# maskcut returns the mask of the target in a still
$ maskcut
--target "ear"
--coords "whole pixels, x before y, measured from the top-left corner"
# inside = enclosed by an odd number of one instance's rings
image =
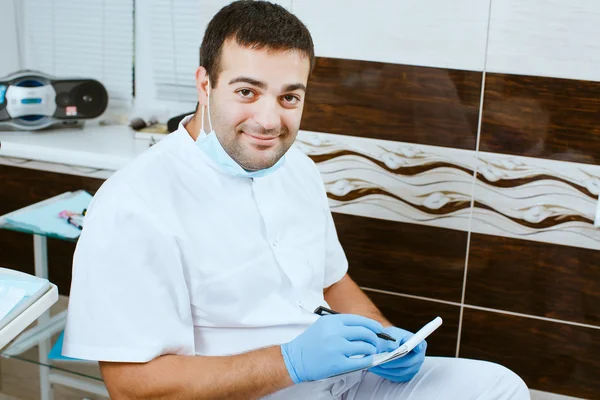
[[[201,66],[197,68],[195,76],[196,80],[196,85],[198,96],[198,101],[201,106],[207,106],[208,102],[208,81],[209,83],[207,71],[204,67]]]

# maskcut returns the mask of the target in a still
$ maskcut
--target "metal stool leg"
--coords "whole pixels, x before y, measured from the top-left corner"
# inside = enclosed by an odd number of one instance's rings
[[[53,393],[49,377],[50,373],[48,365],[48,355],[51,348],[51,342],[49,338],[41,341],[38,346],[39,367],[40,385],[40,400],[53,400]],[[47,243],[47,237],[33,234],[34,248],[34,257],[35,275],[43,278],[48,279],[48,266]],[[37,324],[40,325],[47,324],[50,319],[50,312],[47,311],[39,317]]]

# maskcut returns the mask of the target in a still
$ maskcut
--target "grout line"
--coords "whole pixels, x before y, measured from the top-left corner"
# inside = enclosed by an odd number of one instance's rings
[[[361,287],[362,290],[373,292],[409,298],[426,301],[446,304],[456,306],[460,306],[461,304],[457,302],[448,301],[444,300],[426,297],[407,294],[394,292],[364,287]]]
[[[476,147],[474,157],[473,179],[471,195],[471,201],[469,223],[469,228],[467,234],[467,240],[462,290],[458,330],[455,356],[459,358],[460,350],[460,346],[462,330],[463,315],[466,291],[468,269],[473,218],[474,210],[475,190],[477,182],[477,177],[478,161],[483,113],[484,98],[486,77],[489,40],[492,6],[492,0],[489,0],[486,39],[482,77],[478,124],[477,132]]]
[[[551,318],[520,313],[483,307],[479,306],[471,305],[464,305],[465,308],[496,313],[526,318],[539,320],[549,322],[564,324],[574,326],[600,330],[600,326],[598,326],[582,323],[571,321],[562,320]]]
[[[510,311],[472,305],[432,298],[382,290],[365,287],[361,287],[362,290],[369,292],[373,292],[414,299],[431,302],[444,304],[470,309],[483,311],[514,316],[525,318],[533,319],[562,324],[600,330],[600,326],[593,325],[571,321],[563,320],[528,314],[514,312]]]

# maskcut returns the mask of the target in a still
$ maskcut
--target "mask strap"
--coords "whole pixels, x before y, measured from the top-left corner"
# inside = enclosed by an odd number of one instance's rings
[[[207,96],[208,106],[206,106],[202,105],[201,114],[201,130],[204,130],[205,133],[206,131],[204,124],[204,112],[206,107],[208,111],[208,121],[211,127],[211,132],[212,130],[212,123],[210,117],[210,79],[208,79]]]
[[[209,123],[211,130],[212,133],[213,129],[210,112],[210,93],[211,89],[210,78],[208,78],[207,97],[207,104],[208,122]]]
[[[201,131],[205,130],[204,129],[204,111],[205,107],[203,104],[201,107]]]

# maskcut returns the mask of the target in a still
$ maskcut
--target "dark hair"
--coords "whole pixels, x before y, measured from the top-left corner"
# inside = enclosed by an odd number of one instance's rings
[[[304,24],[294,15],[281,6],[265,1],[241,0],[232,3],[224,7],[212,18],[206,29],[200,50],[200,65],[206,69],[214,87],[216,87],[220,70],[220,61],[222,48],[225,41],[232,39],[241,46],[257,49],[266,48],[272,50],[299,50],[309,58],[310,66],[309,75],[313,68],[315,61],[313,42],[310,33]]]

